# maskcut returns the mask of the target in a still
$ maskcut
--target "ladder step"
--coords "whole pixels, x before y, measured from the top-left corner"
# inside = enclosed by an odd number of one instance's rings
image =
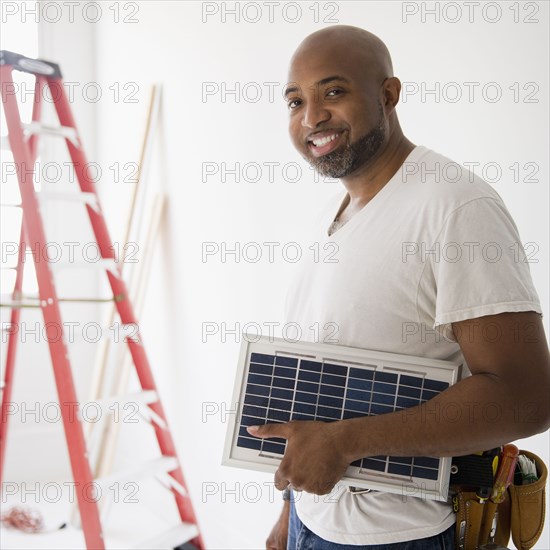
[[[41,307],[40,298],[37,296],[23,296],[22,298],[14,300],[10,294],[0,296],[0,307],[17,308],[23,308],[27,307],[31,308],[35,307],[36,308]],[[116,301],[121,301],[123,297],[113,298],[78,297],[80,298],[58,298],[58,302],[67,303],[104,303]],[[9,268],[7,267],[3,269],[9,269],[13,270],[17,268]]]
[[[78,135],[75,128],[62,126],[58,127],[54,127],[43,124],[39,122],[34,121],[29,123],[23,123],[22,126],[29,134],[46,134],[63,137],[69,140],[75,147],[79,147]]]
[[[99,206],[96,194],[89,192],[64,192],[42,191],[37,193],[37,197],[42,200],[54,200],[71,201],[82,202],[89,205],[94,211],[99,212]]]
[[[178,461],[176,457],[170,456],[163,456],[149,461],[136,468],[129,469],[123,472],[119,472],[103,477],[95,479],[95,483],[101,486],[102,489],[105,489],[115,482],[131,481],[135,481],[139,479],[161,476],[178,468]]]
[[[116,403],[120,404],[135,403],[137,402],[141,404],[147,405],[158,402],[159,398],[157,392],[153,390],[144,390],[144,391],[118,396],[113,396],[108,398],[100,399],[93,402],[98,404],[103,409],[107,409]]]
[[[10,145],[8,136],[6,136],[2,135],[1,137],[0,135],[0,150],[7,151],[11,151],[11,147]]]
[[[199,533],[197,525],[188,523],[183,523],[175,527],[141,543],[133,547],[133,550],[148,550],[152,549],[167,550],[171,550],[195,538]]]

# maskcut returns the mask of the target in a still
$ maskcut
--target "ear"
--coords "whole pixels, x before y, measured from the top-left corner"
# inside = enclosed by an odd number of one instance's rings
[[[388,115],[392,113],[398,103],[401,89],[401,84],[400,80],[396,77],[388,77],[384,82],[382,87],[383,99],[383,104],[386,114]]]

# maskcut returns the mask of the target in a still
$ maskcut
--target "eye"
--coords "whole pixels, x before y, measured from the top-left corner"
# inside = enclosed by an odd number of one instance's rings
[[[326,95],[330,97],[335,97],[344,93],[345,92],[341,89],[337,88],[332,88],[327,91]]]
[[[291,110],[295,109],[297,107],[301,104],[301,99],[290,99],[287,104],[288,108]]]

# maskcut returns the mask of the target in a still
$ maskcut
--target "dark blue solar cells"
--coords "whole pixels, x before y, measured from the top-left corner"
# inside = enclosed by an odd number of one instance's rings
[[[434,390],[438,392],[440,392],[448,388],[449,384],[445,382],[428,379],[424,379],[424,389]]]
[[[271,442],[270,440],[263,440],[263,445],[261,448],[262,452],[277,454],[283,455],[285,450],[285,445],[280,444]]]
[[[372,380],[373,378],[374,371],[356,368],[350,368],[349,375],[350,378],[356,378],[368,380]]]
[[[275,360],[275,356],[263,354],[256,353],[252,353],[250,362],[253,363],[262,363],[269,364],[273,365]]]
[[[317,394],[318,392],[319,394],[319,383],[305,382],[299,381],[296,386],[297,391],[303,391]]]
[[[424,467],[435,468],[435,469],[439,468],[440,460],[439,458],[431,457],[415,457],[414,461],[416,465]]]
[[[392,456],[388,457],[391,462],[393,462],[405,464],[412,464],[413,458],[414,457],[395,457]]]
[[[397,386],[395,384],[391,384],[379,382],[374,382],[373,389],[373,393],[382,393],[394,395],[396,391]]]
[[[298,364],[298,360],[296,358],[290,357],[280,356],[276,356],[275,363],[276,365],[292,367],[296,368]]]
[[[301,380],[315,382],[319,382],[321,376],[319,372],[316,372],[304,370],[300,369],[299,372],[298,379]]]
[[[324,395],[320,395],[318,401],[320,405],[341,408],[343,403],[343,399],[341,398],[328,396]]]
[[[268,421],[275,421],[286,422],[290,421],[290,412],[271,408],[269,409],[267,417]]]
[[[372,387],[372,381],[363,380],[359,379],[355,379],[349,378],[347,387],[349,388],[360,389],[368,391],[371,391]]]
[[[290,388],[294,388],[295,382],[295,380],[290,378],[278,377],[274,377],[273,380],[273,386],[275,387]]]
[[[281,367],[277,366],[274,371],[274,375],[278,377],[285,377],[295,379],[296,375],[296,370],[291,368],[285,367]]]
[[[271,397],[274,398],[292,400],[294,396],[294,394],[293,390],[288,389],[276,388],[275,387],[271,389]]]
[[[249,364],[244,401],[237,439],[237,446],[268,454],[283,455],[286,445],[285,439],[264,439],[254,438],[247,433],[246,427],[273,422],[287,422],[291,420],[317,420],[328,422],[365,416],[384,414],[418,405],[434,397],[450,385],[446,383],[420,376],[405,375],[367,368],[360,368],[282,356],[253,353]],[[352,465],[368,471],[382,472],[407,478],[414,477],[429,480],[438,480],[440,459],[433,457],[390,457],[376,456],[356,460]]]
[[[420,388],[416,388],[400,385],[398,389],[398,395],[406,397],[419,398],[420,398],[421,394],[421,390]]]
[[[268,376],[271,376],[273,372],[273,366],[269,365],[260,364],[252,363],[249,368],[249,372],[254,373],[260,374]]]
[[[414,377],[407,375],[402,375],[400,379],[400,384],[415,387],[421,388],[423,385],[423,378],[421,377]]]
[[[319,406],[317,408],[317,416],[332,419],[340,419],[341,417],[341,410],[329,407]]]
[[[372,396],[372,402],[387,405],[389,405],[393,407],[395,400],[395,396],[381,393],[373,393]]]
[[[257,384],[247,384],[246,389],[246,394],[262,395],[266,396],[270,394],[270,387]]]
[[[293,410],[297,412],[302,413],[313,415],[315,415],[316,410],[316,406],[314,405],[307,404],[303,403],[298,403],[298,402],[294,404]]]
[[[439,394],[440,393],[436,391],[432,391],[424,389],[422,391],[422,398],[421,396],[422,401],[427,401],[431,399]]]
[[[313,393],[301,392],[297,391],[295,394],[295,400],[297,401],[309,403],[313,403],[313,404],[317,403],[318,395]]]
[[[362,461],[362,468],[371,469],[371,470],[380,471],[385,471],[386,467],[386,462],[384,461],[375,460],[370,458],[364,458]]]
[[[323,367],[323,372],[325,373],[338,375],[342,376],[346,376],[348,371],[348,367],[326,363],[325,363]]]
[[[370,391],[366,391],[351,389],[348,388],[346,395],[347,398],[352,399],[363,401],[369,401],[371,398],[371,393]]]
[[[249,374],[248,378],[248,382],[252,384],[254,384],[270,386],[271,384],[272,377],[270,376],[264,376],[256,374]]]
[[[270,408],[275,408],[283,410],[290,409],[291,405],[287,400],[283,400],[271,398],[269,404]]]
[[[340,376],[327,374],[323,374],[321,378],[321,383],[324,384],[329,384],[339,386],[345,386],[346,382],[346,378]]]
[[[389,406],[372,403],[370,409],[370,414],[373,415],[378,415],[393,412],[393,407]]]
[[[247,416],[252,416],[260,418],[265,418],[267,409],[263,407],[253,406],[244,404],[243,409],[243,414]]]
[[[397,397],[396,402],[396,406],[402,408],[408,408],[419,405],[420,404],[420,400],[416,399],[412,399],[401,397]]]
[[[345,391],[344,387],[334,386],[324,386],[323,388],[323,392],[325,395],[329,395],[333,396],[342,397],[344,396]]]
[[[381,371],[375,371],[374,376],[374,380],[377,381],[391,383],[395,384],[397,381],[398,375],[394,373],[392,373]]]
[[[438,479],[439,473],[437,469],[432,469],[424,468],[413,466],[412,472],[412,476],[421,478],[425,479],[436,480]]]
[[[262,440],[260,439],[254,439],[242,437],[239,437],[237,442],[237,446],[256,450],[260,450],[261,448],[261,444]]]
[[[361,411],[365,414],[368,414],[370,406],[370,402],[352,400],[346,399],[345,404],[345,408],[349,410],[357,411]]]
[[[268,406],[269,398],[266,396],[257,396],[249,394],[245,396],[245,400],[244,403],[248,405],[256,405],[262,407],[266,407]]]
[[[412,469],[411,465],[403,464],[401,464],[389,463],[388,468],[388,473],[400,475],[409,476],[411,475],[411,469]]]
[[[318,362],[315,362],[307,360],[302,360],[300,363],[300,370],[306,370],[310,371],[321,372],[323,364]]]

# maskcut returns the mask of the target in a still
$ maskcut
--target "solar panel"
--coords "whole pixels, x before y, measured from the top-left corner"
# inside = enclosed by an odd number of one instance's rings
[[[287,422],[293,420],[314,420],[328,422],[363,416],[384,414],[418,405],[431,399],[457,381],[461,363],[366,350],[338,345],[288,341],[276,338],[244,336],[242,343],[232,403],[237,403],[236,412],[229,420],[224,451],[223,464],[274,473],[284,454],[286,441],[278,438],[262,439],[251,436],[246,430],[247,426]],[[435,500],[446,500],[450,475],[451,457],[417,457],[371,456],[353,462],[348,468],[341,482],[353,486],[400,494],[415,495]]]

